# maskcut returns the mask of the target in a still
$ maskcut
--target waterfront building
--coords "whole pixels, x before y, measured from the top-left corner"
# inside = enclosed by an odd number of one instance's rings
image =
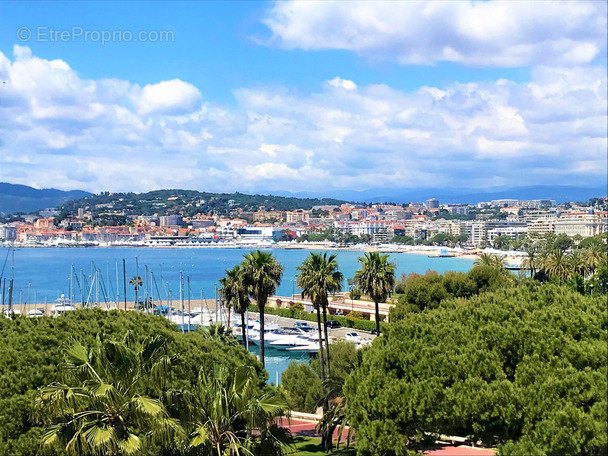
[[[237,228],[236,234],[241,240],[241,241],[254,243],[261,242],[275,242],[279,240],[283,234],[284,228],[273,226],[249,226],[245,227]]]
[[[12,225],[0,225],[0,240],[5,240],[12,241],[16,240],[17,236],[17,227]]]

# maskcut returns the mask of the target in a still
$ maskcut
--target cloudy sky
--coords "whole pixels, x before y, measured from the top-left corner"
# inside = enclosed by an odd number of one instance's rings
[[[539,185],[605,186],[607,170],[607,7],[604,1],[550,2],[440,2],[301,2],[214,2],[0,3],[0,181],[43,187],[97,191],[142,191],[160,188],[185,188],[216,191],[273,192],[330,192],[340,190],[464,187],[478,189]]]

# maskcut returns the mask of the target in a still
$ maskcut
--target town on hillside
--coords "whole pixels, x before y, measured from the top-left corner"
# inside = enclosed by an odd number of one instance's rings
[[[134,194],[113,194],[105,192],[66,203],[57,209],[51,208],[28,214],[6,217],[0,225],[0,242],[12,242],[20,246],[211,246],[283,246],[295,248],[309,246],[336,247],[354,245],[423,245],[468,248],[491,247],[503,250],[518,250],[525,238],[545,237],[548,233],[570,237],[576,242],[608,231],[608,203],[606,198],[592,198],[588,202],[556,204],[554,200],[545,199],[529,200],[501,199],[475,204],[443,204],[434,197],[423,202],[367,204],[320,200],[288,199],[277,197],[244,201],[229,199],[221,202],[211,195],[206,201],[198,194],[185,198],[183,194],[172,192],[156,192],[154,199]]]

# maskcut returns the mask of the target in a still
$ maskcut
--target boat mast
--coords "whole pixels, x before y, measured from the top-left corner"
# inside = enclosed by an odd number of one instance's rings
[[[126,312],[127,308],[127,304],[126,281],[126,261],[123,257],[122,263],[123,261],[123,281],[124,301],[124,309]]]
[[[119,281],[118,264],[116,259],[115,261],[115,266],[116,286],[116,308],[119,309]]]
[[[73,283],[74,281],[74,275],[73,273],[74,269],[74,265],[72,263],[70,271],[70,304],[73,305],[74,305],[74,287]]]
[[[11,276],[9,286],[9,315],[13,310],[13,300],[14,278],[14,253],[15,249],[14,244],[14,240],[12,245],[11,266]]]
[[[180,285],[179,292],[180,302],[182,321],[182,332],[184,329],[184,311],[183,290],[183,279],[182,272],[180,269]]]

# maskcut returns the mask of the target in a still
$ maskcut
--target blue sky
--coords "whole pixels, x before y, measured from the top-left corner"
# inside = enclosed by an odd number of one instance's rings
[[[479,188],[554,184],[602,186],[606,179],[606,7],[604,2],[337,2],[7,2],[0,2],[0,79],[8,81],[0,89],[0,180],[31,185],[92,190],[148,190],[154,188],[179,187],[223,191],[308,191],[381,188],[460,187]],[[170,32],[169,42],[100,42],[70,35],[75,31],[102,33]],[[50,29],[69,33],[64,41],[49,39]],[[147,170],[134,180],[132,171],[135,163]]]

